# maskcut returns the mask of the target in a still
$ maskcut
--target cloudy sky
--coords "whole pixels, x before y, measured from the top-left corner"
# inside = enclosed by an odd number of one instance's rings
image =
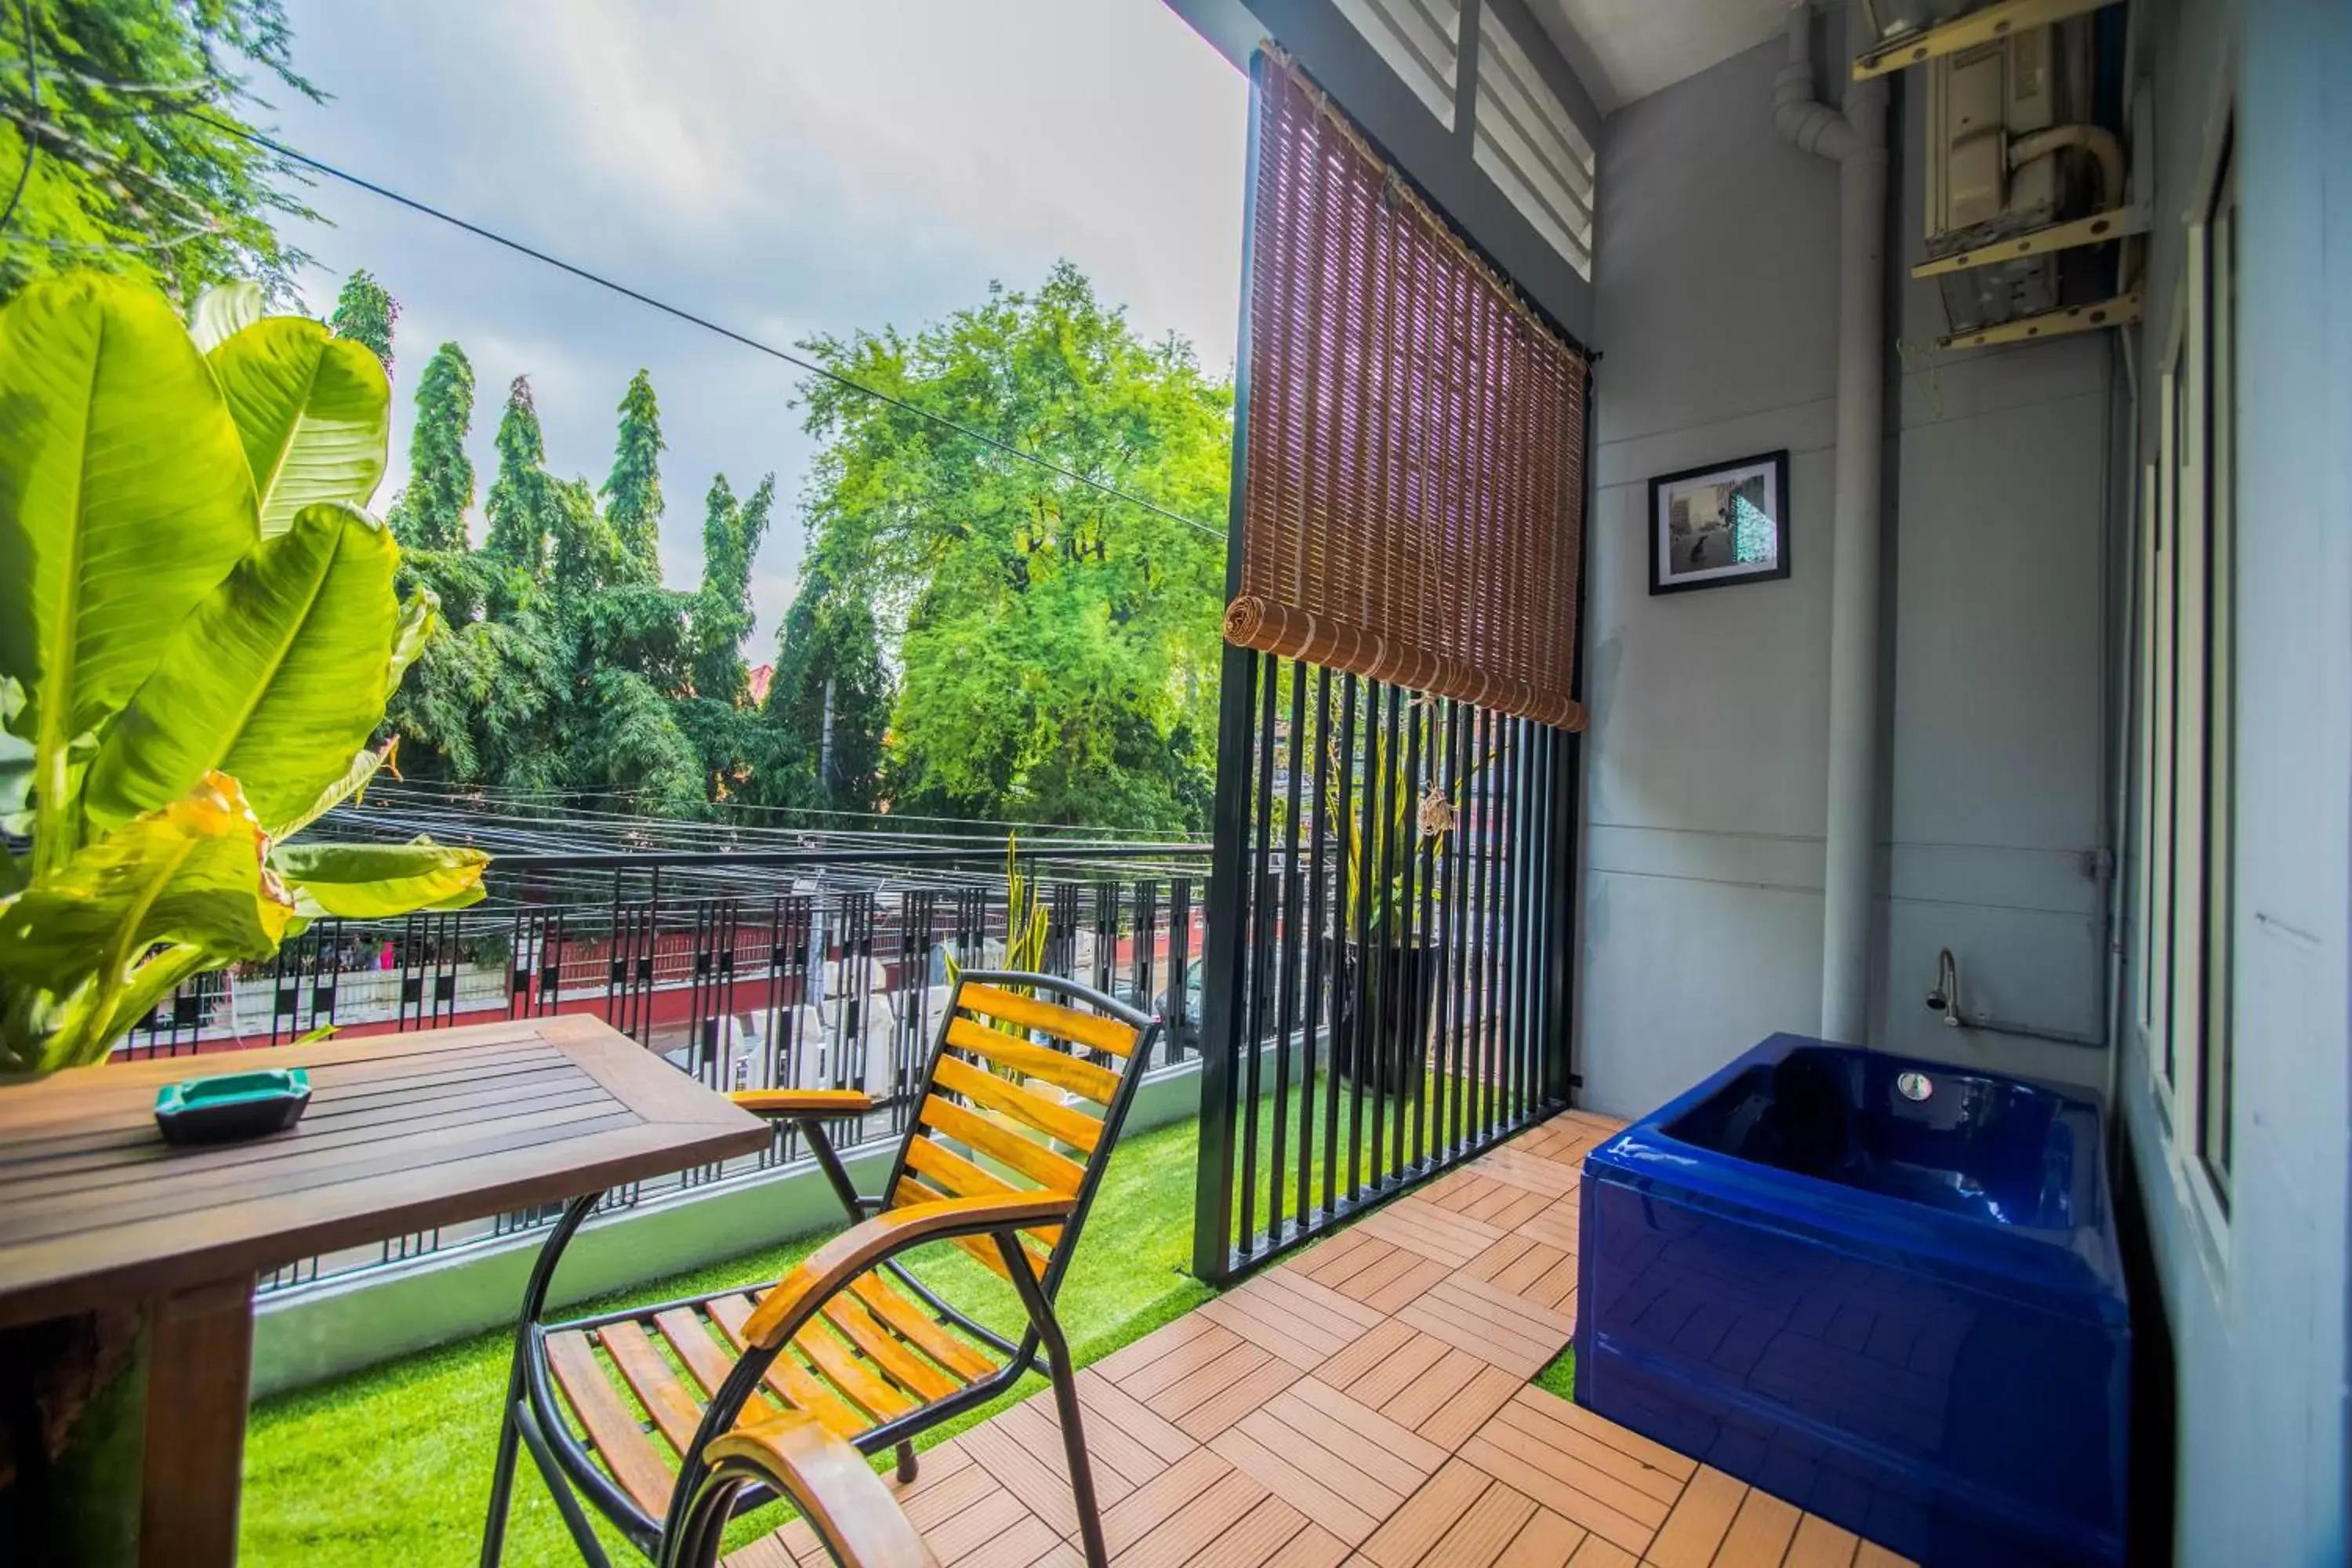
[[[298,67],[333,97],[323,107],[284,101],[256,118],[302,151],[780,346],[816,332],[921,324],[981,299],[991,279],[1025,288],[1066,256],[1148,336],[1182,333],[1212,370],[1230,367],[1236,322],[1246,81],[1157,0],[407,0],[397,5],[289,0]],[[289,235],[321,264],[304,282],[311,309],[323,314],[347,270],[367,267],[400,299],[390,498],[403,475],[415,377],[439,342],[460,342],[478,377],[472,454],[486,490],[498,413],[512,376],[530,375],[555,472],[602,480],[611,463],[614,406],[636,367],[652,371],[667,437],[662,565],[673,586],[698,580],[703,494],[720,470],[742,495],[769,469],[796,499],[808,457],[789,367],[345,185],[325,182],[310,197],[328,224]],[[780,518],[757,563],[752,658],[766,659],[792,591],[802,541],[797,510]]]

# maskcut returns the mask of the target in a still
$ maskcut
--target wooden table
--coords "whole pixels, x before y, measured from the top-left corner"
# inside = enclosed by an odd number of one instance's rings
[[[144,1304],[151,1330],[140,1532],[142,1563],[234,1563],[257,1274],[302,1258],[583,1194],[760,1150],[769,1136],[765,1124],[596,1020],[549,1016],[373,1038],[93,1067],[0,1086],[0,1328],[107,1307]],[[278,1067],[307,1068],[314,1099],[296,1128],[257,1142],[193,1150],[165,1145],[151,1115],[158,1089],[185,1078]]]

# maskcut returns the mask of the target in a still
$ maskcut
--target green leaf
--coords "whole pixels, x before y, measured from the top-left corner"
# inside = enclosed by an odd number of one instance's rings
[[[263,291],[257,283],[242,280],[215,286],[199,296],[189,315],[189,331],[198,351],[207,353],[232,335],[261,319],[266,305]]]
[[[406,669],[416,658],[440,619],[439,597],[429,588],[421,586],[402,605],[397,636],[392,651],[387,690],[396,689]]]
[[[399,736],[389,738],[380,749],[363,750],[354,755],[345,772],[328,784],[307,809],[279,827],[272,837],[280,842],[298,834],[328,811],[352,798],[363,795],[364,790],[379,772],[393,764],[398,747]]]
[[[194,967],[171,947],[197,948],[215,964],[267,956],[274,952],[293,910],[282,888],[263,864],[264,836],[233,780],[215,773],[186,797],[135,819],[81,849],[58,871],[0,908],[0,974],[18,986],[63,1000],[46,1039],[11,1042],[13,1057],[40,1070],[98,1058],[124,1000],[151,993],[143,965],[157,944],[182,977]]]
[[[363,343],[333,336],[320,322],[287,316],[258,321],[226,340],[209,354],[244,447],[258,500],[260,531],[265,538],[283,532],[305,507],[335,500],[362,506],[371,499],[385,469],[390,426],[390,390],[382,365]]]
[[[425,910],[464,908],[485,897],[480,879],[489,856],[478,849],[437,845],[422,837],[404,845],[361,844],[278,845],[269,863],[294,893],[297,912],[303,918],[383,919]]]
[[[221,389],[171,308],[152,289],[97,274],[35,281],[0,312],[0,673],[23,684],[24,710],[11,728],[34,742],[40,863],[51,868],[70,853],[67,749],[76,737],[101,731],[152,671],[179,621],[225,578],[258,539],[254,489]]]
[[[275,837],[346,771],[380,721],[390,689],[389,663],[401,621],[393,584],[399,553],[386,529],[353,506],[311,506],[284,532],[268,540],[185,619],[154,670],[100,749],[84,784],[84,810],[92,825],[110,826],[183,795],[207,773],[217,769],[237,778],[264,827]]]

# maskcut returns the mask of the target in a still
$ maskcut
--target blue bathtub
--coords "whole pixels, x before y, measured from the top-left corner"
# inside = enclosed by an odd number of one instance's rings
[[[2113,1563],[2122,1560],[2130,1344],[2096,1099],[2080,1091],[1778,1035],[1588,1154],[1582,1182],[1576,1399],[1586,1407],[1927,1563]]]

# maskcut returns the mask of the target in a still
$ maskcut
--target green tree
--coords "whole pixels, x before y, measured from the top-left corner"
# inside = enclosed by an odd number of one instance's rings
[[[656,397],[647,370],[640,368],[632,378],[617,411],[620,416],[614,465],[602,489],[607,520],[650,575],[658,578],[658,531],[664,506],[659,476],[659,454],[666,449]]]
[[[902,808],[1135,828],[1192,828],[1205,825],[1211,779],[1223,575],[1223,535],[1101,494],[898,408],[815,378],[802,385],[808,430],[822,442],[807,497],[809,581],[824,580],[827,596],[872,606],[901,668],[889,726],[887,793]],[[909,337],[890,330],[804,343],[827,368],[1187,518],[1223,516],[1231,438],[1231,387],[1205,376],[1181,339],[1145,343],[1067,262],[1031,294],[992,286],[986,301]]]
[[[310,217],[293,172],[278,158],[220,127],[244,126],[243,106],[259,104],[254,79],[269,79],[315,101],[321,96],[292,66],[290,32],[279,0],[18,0],[0,10],[0,226],[13,243],[0,244],[0,301],[40,274],[91,267],[149,280],[184,306],[212,284],[255,279],[273,300],[289,300],[293,277],[310,259],[272,227],[278,216]]]
[[[474,501],[475,471],[464,446],[470,428],[476,380],[469,361],[457,342],[443,342],[429,361],[418,384],[415,419],[409,447],[410,479],[387,518],[401,543],[413,549],[444,551],[463,549],[467,543],[467,514]]]
[[[550,482],[543,467],[545,457],[543,433],[526,375],[514,377],[494,442],[499,464],[485,504],[488,525],[487,552],[534,578],[543,566],[549,531]]]
[[[361,342],[374,354],[389,377],[394,366],[394,337],[401,307],[397,300],[365,268],[354,270],[343,283],[328,324],[337,336]]]
[[[769,772],[757,791],[764,805],[813,805],[845,811],[871,811],[880,801],[883,750],[894,693],[883,655],[880,628],[866,602],[840,592],[822,565],[808,568],[784,621],[763,718],[768,728],[782,742],[769,747]]]
[[[751,605],[750,584],[753,559],[772,517],[775,476],[766,475],[749,500],[738,505],[723,473],[717,477],[706,502],[703,578],[694,606],[694,687],[697,694],[733,706],[740,704],[749,674],[740,647],[756,624]]]

